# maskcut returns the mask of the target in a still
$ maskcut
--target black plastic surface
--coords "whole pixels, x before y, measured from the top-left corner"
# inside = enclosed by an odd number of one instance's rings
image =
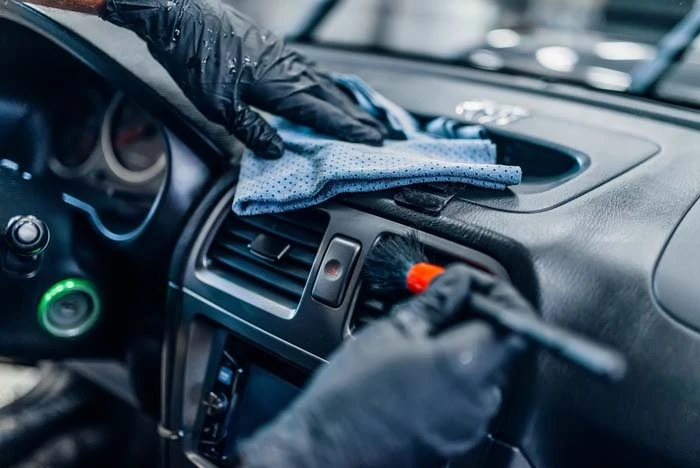
[[[167,129],[164,133],[168,149],[169,161],[165,176],[160,190],[142,223],[130,232],[122,234],[114,233],[107,229],[95,209],[86,201],[64,195],[64,201],[83,214],[100,234],[115,247],[131,255],[141,256],[147,251],[151,257],[151,261],[161,266],[165,264],[172,253],[171,246],[176,242],[178,233],[188,218],[189,213],[195,203],[202,196],[211,176],[209,169],[186,145]]]
[[[579,148],[575,149],[553,142],[551,132],[544,138],[540,139],[528,134],[521,134],[497,127],[488,129],[488,137],[497,147],[497,162],[501,164],[520,166],[523,172],[523,180],[520,185],[511,189],[520,193],[540,193],[558,186],[581,173],[590,165],[590,158]]]
[[[525,144],[518,150],[526,154],[510,158],[512,164],[521,164],[523,171],[523,183],[500,193],[483,189],[467,188],[459,195],[464,199],[495,208],[509,211],[530,212],[548,209],[572,199],[630,169],[659,152],[660,146],[646,138],[627,133],[610,131],[606,128],[544,117],[533,116],[508,125],[509,132],[524,142],[546,141],[549,146],[567,148],[557,157],[540,158],[540,167],[532,158],[537,154]]]
[[[207,268],[204,261],[204,254],[216,233],[214,228],[231,210],[232,192],[218,201],[216,208],[198,235],[186,265],[186,274],[182,284],[186,307],[183,312],[189,316],[201,314],[253,340],[264,340],[266,348],[271,342],[286,343],[299,349],[295,354],[304,356],[299,364],[308,367],[309,363],[320,362],[337,347],[347,333],[347,312],[353,306],[355,294],[346,294],[339,307],[330,307],[311,299],[312,280],[317,276],[321,266],[321,259],[331,240],[337,235],[353,239],[362,246],[372,245],[380,234],[386,232],[405,233],[407,228],[399,224],[337,204],[323,205],[322,210],[330,215],[330,221],[299,304],[293,314],[285,315],[278,312],[279,305],[265,295],[265,291],[241,287],[226,280]],[[429,246],[447,253],[457,260],[461,258],[482,266],[500,276],[507,277],[505,270],[491,258],[474,250],[428,235],[421,235],[421,240]],[[349,275],[348,290],[354,292],[361,279],[359,266]],[[360,267],[367,252],[363,249],[357,261]]]
[[[332,307],[338,307],[343,301],[347,286],[354,269],[361,247],[359,243],[353,240],[340,236],[336,236],[330,242],[322,260],[321,265],[312,290],[312,297],[320,302]]]
[[[290,247],[289,243],[262,233],[261,233],[249,244],[249,248],[252,253],[261,257],[266,260],[273,262],[277,262],[289,251]]]
[[[93,246],[71,222],[71,211],[62,202],[60,193],[37,180],[25,180],[19,171],[0,167],[0,225],[5,225],[12,218],[19,215],[32,215],[42,220],[51,233],[48,245],[39,258],[30,275],[18,275],[15,269],[0,268],[0,296],[3,302],[0,308],[3,323],[0,329],[0,355],[28,360],[92,355],[97,356],[112,352],[119,337],[108,335],[109,328],[114,323],[109,319],[112,309],[107,277],[95,258],[84,262],[78,261],[80,250],[91,250]],[[37,307],[42,296],[52,285],[66,278],[87,278],[96,283],[105,304],[103,320],[82,337],[72,339],[56,338],[40,326]],[[0,258],[8,260],[8,246],[3,233],[0,237]],[[107,255],[101,261],[109,261]]]
[[[231,458],[236,443],[241,439],[249,436],[258,428],[272,419],[295,398],[308,378],[308,374],[298,370],[234,335],[229,335],[220,350],[217,344],[207,365],[202,393],[204,398],[197,409],[198,417],[195,425],[192,443],[196,446],[201,455],[213,461],[224,461]],[[226,403],[221,411],[213,411],[211,406],[212,394],[217,395]],[[222,380],[222,370],[226,372]]]

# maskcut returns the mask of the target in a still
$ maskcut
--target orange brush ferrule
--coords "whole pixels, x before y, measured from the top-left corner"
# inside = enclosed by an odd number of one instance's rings
[[[407,275],[406,280],[406,286],[409,291],[415,294],[422,293],[427,288],[434,278],[445,272],[445,268],[425,262],[421,262],[412,266]]]

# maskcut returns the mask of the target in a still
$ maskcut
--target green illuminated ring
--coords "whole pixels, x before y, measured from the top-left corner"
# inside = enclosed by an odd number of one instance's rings
[[[82,335],[95,325],[101,313],[101,302],[95,286],[91,281],[85,279],[69,278],[60,281],[53,285],[45,292],[40,301],[38,307],[38,317],[40,325],[51,334],[57,337],[69,338]],[[57,300],[73,292],[81,292],[86,294],[90,297],[93,307],[88,319],[76,327],[70,328],[59,328],[54,326],[50,321],[48,317],[48,311],[50,306]]]

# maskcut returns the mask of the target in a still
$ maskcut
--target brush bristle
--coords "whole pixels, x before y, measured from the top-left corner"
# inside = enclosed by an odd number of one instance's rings
[[[406,279],[410,270],[415,264],[427,261],[423,246],[414,231],[406,235],[388,235],[381,238],[367,256],[363,270],[364,277],[372,290],[380,290],[388,293],[406,290]]]

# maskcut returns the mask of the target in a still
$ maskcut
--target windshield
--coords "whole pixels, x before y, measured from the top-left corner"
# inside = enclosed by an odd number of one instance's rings
[[[234,5],[278,33],[316,43],[370,50],[393,55],[417,57],[495,71],[525,74],[552,80],[560,80],[613,91],[628,91],[633,77],[639,66],[657,57],[659,42],[692,11],[694,1],[684,0],[399,0],[228,0]],[[699,69],[670,74],[664,78],[680,81],[673,89],[694,84]],[[700,62],[694,47],[690,47],[684,61],[693,64]]]

